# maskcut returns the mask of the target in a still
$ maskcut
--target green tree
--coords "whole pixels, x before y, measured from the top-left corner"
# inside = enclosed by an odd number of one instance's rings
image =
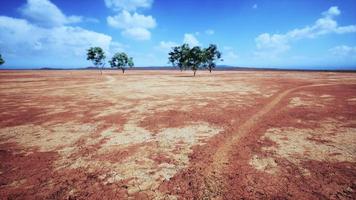
[[[190,66],[190,67],[194,74],[194,76],[196,75],[196,71],[202,67],[203,61],[203,53],[202,49],[198,46],[196,46],[189,50],[187,61],[187,65]]]
[[[169,64],[170,62],[173,66],[174,67],[179,67],[182,72],[183,68],[180,61],[179,63],[179,60],[181,51],[180,48],[182,47],[176,46],[178,47],[173,47],[171,52],[169,52],[169,58],[168,56]]]
[[[109,62],[112,68],[116,68],[121,69],[124,74],[127,66],[128,67],[132,68],[134,65],[133,58],[128,56],[126,53],[122,52],[123,53],[116,53]]]
[[[102,76],[102,70],[105,64],[105,61],[104,61],[106,57],[104,52],[102,48],[98,47],[92,47],[87,50],[87,60],[91,60],[96,67],[101,67],[100,70]]]
[[[3,60],[1,53],[0,56],[0,65],[4,64],[5,62],[4,58]]]
[[[200,69],[201,68],[208,68],[211,73],[212,69],[216,67],[216,60],[220,59],[221,57],[221,53],[217,50],[217,46],[215,45],[211,45],[207,48],[201,49],[201,47],[197,46],[190,48],[188,44],[184,44],[181,46],[173,47],[171,52],[169,52],[169,56],[168,59],[171,64],[175,67],[179,67],[181,71],[183,70],[190,69],[194,72],[194,76],[196,75],[196,71]]]
[[[218,51],[217,45],[213,44],[210,44],[209,47],[204,49],[202,53],[202,58],[203,66],[204,68],[208,68],[210,72],[216,67],[216,61],[221,60],[221,53],[222,52]]]
[[[171,52],[169,54],[169,62],[175,67],[180,67],[178,68],[182,71],[187,69],[188,68],[188,64],[187,64],[190,48],[188,44],[184,44],[181,46],[173,47]]]

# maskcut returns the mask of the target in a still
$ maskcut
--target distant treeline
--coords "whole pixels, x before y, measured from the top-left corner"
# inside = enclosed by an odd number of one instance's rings
[[[304,72],[302,71],[315,72],[356,72],[356,69],[344,69],[340,70],[330,69],[295,69],[275,68],[263,68],[247,67],[243,67],[223,66],[218,66],[214,69],[217,71],[297,71]],[[42,67],[44,68],[30,69],[21,69],[24,70],[99,70],[100,68],[95,67],[75,68],[58,68]],[[151,66],[149,67],[139,67],[128,69],[129,70],[178,70],[169,66]],[[106,70],[114,70],[116,69],[110,68],[103,68]],[[11,70],[13,69],[8,69]]]

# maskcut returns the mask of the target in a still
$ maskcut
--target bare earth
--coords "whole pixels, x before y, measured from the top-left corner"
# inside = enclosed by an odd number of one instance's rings
[[[128,71],[124,76],[118,71],[105,71],[101,77],[99,71],[0,71],[0,199],[356,199],[356,74],[348,73],[243,71],[229,72],[198,72],[196,77],[191,77],[192,72],[166,71]]]

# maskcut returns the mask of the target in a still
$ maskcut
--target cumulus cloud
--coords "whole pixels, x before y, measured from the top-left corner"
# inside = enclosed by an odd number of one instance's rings
[[[269,57],[273,58],[282,53],[290,49],[290,47],[288,43],[288,39],[283,35],[279,34],[275,34],[271,35],[267,33],[266,33],[259,35],[255,40],[258,51],[255,52],[255,55],[261,57]]]
[[[51,1],[47,0],[27,0],[27,3],[19,9],[22,15],[27,18],[32,22],[42,26],[50,27],[57,26],[61,26],[67,24],[77,23],[82,21],[82,17],[80,16],[67,16],[54,4]]]
[[[200,43],[196,37],[192,34],[187,33],[185,34],[184,35],[183,43],[189,44],[191,46],[199,46],[200,44]]]
[[[216,34],[215,33],[215,31],[211,29],[209,29],[205,31],[205,34],[210,35]]]
[[[150,29],[156,28],[156,21],[153,17],[149,15],[147,16],[136,12],[136,8],[143,7],[150,7],[153,1],[143,0],[106,0],[106,5],[111,8],[119,12],[117,15],[107,17],[107,24],[113,28],[117,28],[122,30],[121,34],[126,37],[137,40],[148,40],[151,38],[151,34]],[[134,12],[129,12],[133,10]]]
[[[322,17],[316,20],[315,23],[310,26],[307,26],[303,28],[299,28],[289,31],[284,34],[275,34],[265,33],[261,34],[255,38],[256,45],[257,49],[256,55],[265,56],[269,55],[272,57],[274,57],[281,53],[285,52],[290,49],[290,42],[293,41],[308,38],[316,38],[322,35],[329,34],[339,34],[352,33],[356,32],[356,25],[341,26],[340,27],[335,19],[335,17],[341,14],[341,12],[336,6],[332,6],[326,11],[322,13]]]
[[[330,49],[329,50],[332,54],[339,57],[343,57],[356,58],[356,48],[355,46],[353,47],[345,45],[339,45],[341,46],[337,46]]]
[[[125,10],[130,11],[134,11],[139,8],[150,8],[153,2],[153,0],[105,0],[105,3],[107,7],[117,11]]]
[[[178,46],[181,45],[176,42],[172,41],[162,41],[154,48],[163,52],[167,52],[172,49],[172,47]],[[190,47],[198,46],[202,45],[200,43],[194,34],[188,33],[184,34],[184,35],[182,43],[185,44],[189,44]]]
[[[113,27],[118,28],[126,29],[131,28],[136,28],[138,27],[148,29],[154,28],[156,26],[156,22],[154,18],[151,16],[147,16],[136,13],[135,13],[131,15],[128,11],[124,11],[118,15],[111,17],[110,15],[108,18],[108,24]]]
[[[341,14],[341,12],[338,8],[337,6],[334,6],[330,7],[327,11],[323,12],[323,15],[326,17],[332,17],[337,16]]]
[[[123,36],[128,38],[132,38],[136,40],[149,40],[151,37],[151,33],[147,29],[138,27],[136,28],[131,28],[125,29],[122,33]]]
[[[156,27],[156,23],[155,19],[151,16],[147,16],[136,13],[130,14],[128,11],[124,10],[119,14],[115,16],[111,16],[107,17],[107,21],[108,25],[115,28],[122,29],[122,35],[126,37],[138,40],[148,40],[151,38],[151,34],[149,30]]]
[[[160,51],[165,53],[170,51],[172,48],[173,47],[181,45],[181,44],[178,43],[173,41],[162,41],[154,48]],[[184,44],[189,44],[190,47],[198,46],[202,45],[200,43],[194,34],[189,33],[185,33],[182,42]]]
[[[173,47],[177,46],[179,45],[175,42],[169,41],[161,41],[157,47],[156,45],[156,49],[161,50],[159,51],[165,52],[165,53],[170,51],[172,48]]]
[[[224,63],[226,64],[230,64],[231,65],[235,64],[239,57],[237,53],[236,54],[233,50],[229,50],[225,52],[224,51],[222,55]]]
[[[76,26],[69,25],[72,23],[80,22],[73,17],[64,15],[62,11],[54,4],[47,0],[28,0],[26,4],[19,9],[25,18],[17,18],[5,16],[0,16],[0,49],[2,54],[7,57],[7,65],[19,65],[28,66],[27,60],[31,59],[31,64],[37,66],[42,66],[46,65],[55,66],[68,66],[75,67],[90,64],[86,60],[86,51],[89,47],[96,46],[102,47],[109,58],[113,53],[124,49],[124,45],[117,42],[113,41],[111,36]],[[97,20],[84,17],[84,21],[89,20],[96,22]],[[54,63],[55,60],[60,60],[60,63]]]
[[[80,27],[60,26],[48,28],[39,26],[31,23],[24,19],[12,18],[13,17],[0,16],[0,42],[2,50],[7,54],[14,55],[21,57],[35,57],[37,56],[45,58],[54,56],[58,58],[69,57],[85,56],[86,49],[92,46],[99,46],[109,52],[112,40],[110,36],[81,28]]]

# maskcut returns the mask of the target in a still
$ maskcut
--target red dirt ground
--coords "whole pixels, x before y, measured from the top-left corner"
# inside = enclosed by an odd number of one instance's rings
[[[191,77],[191,72],[163,71],[129,71],[124,75],[116,71],[105,71],[102,77],[98,71],[0,71],[0,199],[356,199],[356,73],[240,71],[197,72],[197,77]]]

